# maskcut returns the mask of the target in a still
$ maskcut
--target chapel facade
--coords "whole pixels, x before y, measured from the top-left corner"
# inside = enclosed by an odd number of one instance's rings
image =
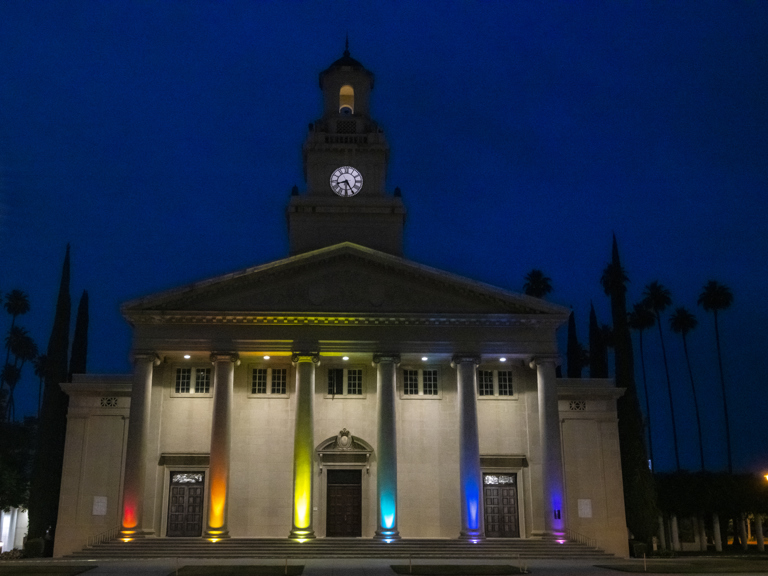
[[[415,263],[403,257],[404,206],[399,191],[385,188],[389,148],[384,132],[369,114],[374,75],[346,52],[320,75],[324,115],[311,124],[302,150],[306,190],[294,189],[287,209],[290,255],[286,258],[126,303],[121,311],[134,330],[132,375],[77,375],[63,387],[70,399],[55,556],[83,548],[89,537],[119,527],[121,538],[177,538],[282,537],[296,539],[358,537],[390,541],[402,538],[565,538],[578,533],[593,539],[604,550],[625,556],[627,544],[615,400],[622,394],[612,380],[555,378],[559,356],[555,331],[567,321],[568,309]]]

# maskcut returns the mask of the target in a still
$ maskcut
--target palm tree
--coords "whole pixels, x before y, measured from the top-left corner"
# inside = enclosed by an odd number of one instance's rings
[[[696,418],[700,452],[700,457],[701,471],[705,470],[704,456],[702,434],[699,409],[692,370],[687,347],[687,334],[697,326],[698,322],[695,316],[684,307],[678,307],[670,318],[670,325],[673,332],[681,334],[683,342],[685,356],[691,384]]]
[[[542,271],[538,269],[533,269],[524,277],[525,281],[523,288],[525,294],[533,297],[542,298],[553,291],[550,278],[544,275]]]
[[[39,419],[42,397],[42,389],[44,381],[50,369],[49,365],[48,356],[45,354],[39,354],[33,362],[35,375],[39,377],[38,402],[38,417]]]
[[[29,298],[27,294],[20,290],[14,289],[6,294],[5,299],[4,306],[6,310],[12,317],[11,328],[10,326],[9,335],[14,329],[17,316],[25,314],[30,310]],[[6,355],[5,364],[8,364],[11,352],[6,339]],[[0,387],[2,387],[2,383],[7,382],[10,388],[11,384],[4,379],[0,373]]]
[[[727,309],[733,302],[733,296],[729,288],[725,285],[711,279],[703,288],[703,290],[698,299],[698,304],[703,307],[705,311],[712,311],[714,316],[714,322],[721,386],[725,419],[725,426],[727,447],[728,469],[729,473],[732,473],[732,459],[729,420],[722,362],[721,350],[719,334],[718,317],[718,311]]]
[[[34,341],[28,333],[26,329],[18,326],[13,326],[5,340],[7,350],[14,355],[14,363],[6,362],[2,372],[2,376],[9,386],[9,392],[7,408],[7,414],[9,422],[15,419],[15,410],[14,393],[16,385],[20,379],[21,373],[25,363],[29,361],[33,361],[37,356],[38,350]]]
[[[643,294],[645,302],[655,315],[659,331],[668,390],[671,413],[673,438],[676,464],[677,470],[680,471],[680,465],[674,408],[668,364],[661,323],[661,313],[671,305],[671,296],[669,290],[655,280],[645,287]]]
[[[652,433],[650,404],[647,383],[646,371],[644,362],[643,331],[655,326],[655,317],[652,311],[646,306],[644,302],[634,304],[632,312],[628,315],[628,319],[630,328],[638,332],[641,364],[646,407],[649,450],[649,455],[651,463],[653,467]]]

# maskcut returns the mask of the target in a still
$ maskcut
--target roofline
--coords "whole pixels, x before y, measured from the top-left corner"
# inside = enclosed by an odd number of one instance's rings
[[[336,252],[365,253],[381,261],[410,268],[414,271],[434,276],[455,283],[461,284],[472,290],[505,300],[517,300],[542,313],[561,317],[565,322],[570,314],[569,309],[559,305],[550,303],[538,298],[502,289],[495,286],[403,258],[350,242],[336,244],[218,276],[125,302],[121,307],[121,312],[126,319],[133,312],[143,312],[152,308],[136,309],[140,307],[151,306],[153,302],[161,301],[174,296],[181,296],[189,292],[259,272],[286,266],[292,266],[311,261]]]

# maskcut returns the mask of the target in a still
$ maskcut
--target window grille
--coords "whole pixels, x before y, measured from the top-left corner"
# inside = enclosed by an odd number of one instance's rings
[[[437,370],[423,370],[423,395],[438,395],[438,381]]]
[[[513,396],[512,375],[512,371],[498,371],[498,392],[499,396]]]
[[[404,370],[404,394],[409,395],[418,395],[418,370]]]
[[[191,375],[191,368],[178,368],[176,371],[175,393],[190,393]]]
[[[272,368],[271,391],[272,394],[279,394],[281,395],[286,394],[287,384],[287,369],[285,368],[278,369]]]
[[[493,379],[493,371],[481,370],[478,373],[478,394],[481,396],[491,396],[494,394]]]
[[[267,368],[257,368],[253,370],[252,377],[252,385],[251,394],[267,394]]]
[[[362,395],[362,370],[356,369],[350,369],[347,374],[348,382],[347,391],[349,395]]]
[[[210,393],[210,382],[211,370],[210,368],[202,369],[199,368],[195,370],[195,393],[202,393],[206,394]]]

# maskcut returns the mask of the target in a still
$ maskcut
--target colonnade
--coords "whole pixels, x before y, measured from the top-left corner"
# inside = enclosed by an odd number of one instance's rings
[[[480,358],[474,355],[455,355],[451,362],[457,372],[461,519],[460,538],[476,542],[484,538],[483,491],[479,444],[476,388],[476,371]],[[151,519],[144,519],[142,510],[146,488],[146,467],[153,368],[160,361],[154,353],[136,353],[131,403],[123,494],[122,537],[131,538],[152,535]],[[292,527],[289,537],[298,540],[314,539],[313,515],[314,437],[314,407],[315,373],[321,357],[315,352],[295,352],[291,359],[296,368]],[[207,524],[204,536],[213,540],[230,537],[227,524],[234,366],[240,362],[237,354],[216,352],[209,357],[213,365],[213,411],[209,471]],[[374,538],[387,541],[399,539],[397,497],[397,467],[396,392],[398,354],[377,354],[372,357],[377,370],[377,526]],[[537,373],[539,429],[541,452],[541,489],[544,524],[535,534],[546,538],[564,534],[565,523],[563,473],[554,358],[537,358],[530,363]]]

